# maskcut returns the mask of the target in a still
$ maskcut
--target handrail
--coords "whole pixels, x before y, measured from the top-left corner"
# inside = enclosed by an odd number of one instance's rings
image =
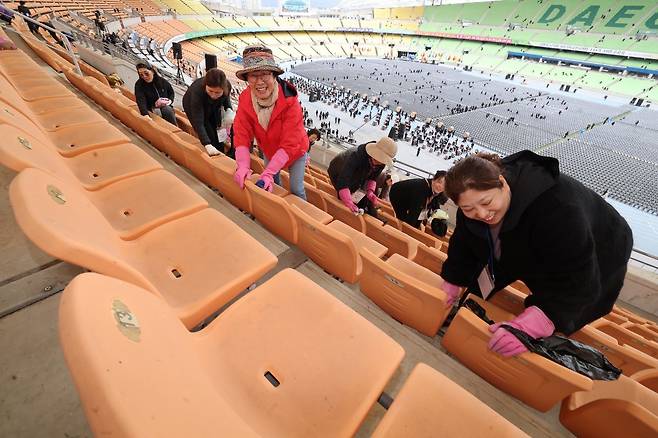
[[[48,31],[57,34],[62,40],[64,42],[65,48],[73,61],[74,66],[77,74],[82,75],[82,71],[81,70],[75,54],[69,37],[62,32],[54,28],[29,17],[19,12],[13,11],[14,16],[18,16],[27,21],[42,27]],[[2,3],[4,6],[4,1]]]

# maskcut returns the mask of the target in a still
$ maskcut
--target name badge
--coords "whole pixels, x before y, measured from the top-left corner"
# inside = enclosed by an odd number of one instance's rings
[[[488,267],[487,265],[482,271],[478,278],[478,285],[484,299],[486,300],[494,288],[494,282]]]

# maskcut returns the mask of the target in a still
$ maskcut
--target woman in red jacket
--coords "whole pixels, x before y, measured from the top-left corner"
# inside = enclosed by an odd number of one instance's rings
[[[294,86],[278,77],[283,71],[276,63],[270,49],[261,45],[246,47],[243,52],[243,69],[235,73],[238,78],[247,81],[248,87],[240,94],[238,107],[233,126],[234,134],[235,153],[237,165],[234,180],[243,189],[246,178],[251,174],[249,150],[254,138],[264,155],[265,169],[256,184],[272,192],[273,183],[279,184],[279,171],[283,168],[289,168],[291,192],[301,198],[306,200],[304,188],[304,170],[308,145],[308,139],[303,125],[302,110],[297,97],[297,92]]]

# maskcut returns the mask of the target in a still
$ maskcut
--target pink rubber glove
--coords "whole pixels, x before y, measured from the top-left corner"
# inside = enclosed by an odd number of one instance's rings
[[[448,308],[452,307],[456,299],[459,297],[461,288],[458,286],[448,282],[444,280],[442,286],[441,284],[441,289],[445,292],[447,296],[446,307]]]
[[[250,176],[252,172],[250,168],[251,161],[250,158],[249,148],[244,146],[240,147],[236,147],[235,154],[236,159],[237,167],[236,171],[234,175],[234,180],[243,190],[245,180]]]
[[[277,174],[289,160],[289,156],[283,149],[279,149],[273,156],[269,161],[266,167],[260,176],[258,180],[264,182],[263,188],[272,193],[274,183],[273,176]]]
[[[357,213],[359,210],[357,206],[354,203],[352,199],[350,190],[347,188],[345,188],[338,191],[339,198],[348,209],[354,213]]]
[[[515,356],[528,350],[514,335],[499,325],[505,324],[523,331],[534,338],[542,338],[552,335],[555,330],[554,323],[546,316],[542,310],[535,306],[532,306],[527,308],[519,315],[509,322],[501,322],[490,325],[488,330],[493,334],[488,344],[489,349],[506,357]]]
[[[305,166],[309,166],[310,162],[310,154],[308,154],[307,153],[306,158]]]
[[[379,200],[375,194],[374,192],[376,188],[376,181],[372,180],[368,180],[366,183],[366,195],[367,199],[371,202],[372,206],[376,208],[379,203]]]

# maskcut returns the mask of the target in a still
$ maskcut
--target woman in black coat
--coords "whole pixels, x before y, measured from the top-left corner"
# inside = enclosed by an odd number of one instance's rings
[[[174,91],[170,83],[159,75],[154,67],[149,64],[143,63],[139,63],[136,67],[139,77],[134,87],[134,92],[137,104],[141,115],[147,115],[156,108],[160,110],[162,117],[170,123],[177,126],[175,114],[173,107],[174,96]]]
[[[185,112],[200,141],[205,148],[209,155],[216,155],[224,150],[223,142],[219,137],[218,132],[228,109],[232,109],[230,97],[232,87],[222,70],[218,68],[212,68],[206,72],[205,76],[194,81],[188,88],[183,97],[182,103]]]
[[[432,179],[421,178],[404,180],[393,184],[390,191],[389,198],[397,218],[402,221],[416,228],[419,228],[424,219],[428,218],[433,210],[437,209],[447,201],[447,196],[443,193],[444,187],[445,171],[437,171]]]
[[[570,335],[585,325],[609,313],[621,290],[633,244],[632,233],[626,221],[605,200],[576,180],[560,172],[557,159],[537,155],[529,151],[521,151],[502,160],[491,154],[476,154],[461,161],[447,172],[445,191],[459,208],[455,230],[450,241],[447,259],[442,268],[443,287],[453,303],[461,286],[480,293],[487,298],[516,280],[522,280],[532,292],[525,301],[526,310],[508,324],[536,338],[548,336],[555,331]],[[526,350],[512,334],[495,324],[489,327],[493,335],[488,346],[494,351],[507,356],[516,355]]]
[[[379,141],[363,144],[355,148],[347,149],[333,158],[327,170],[331,181],[340,199],[347,208],[356,213],[361,209],[367,209],[369,214],[376,216],[374,209],[378,203],[377,197],[374,192],[376,188],[376,180],[386,165],[391,165],[397,152],[397,146],[394,141],[387,137],[383,137]]]

